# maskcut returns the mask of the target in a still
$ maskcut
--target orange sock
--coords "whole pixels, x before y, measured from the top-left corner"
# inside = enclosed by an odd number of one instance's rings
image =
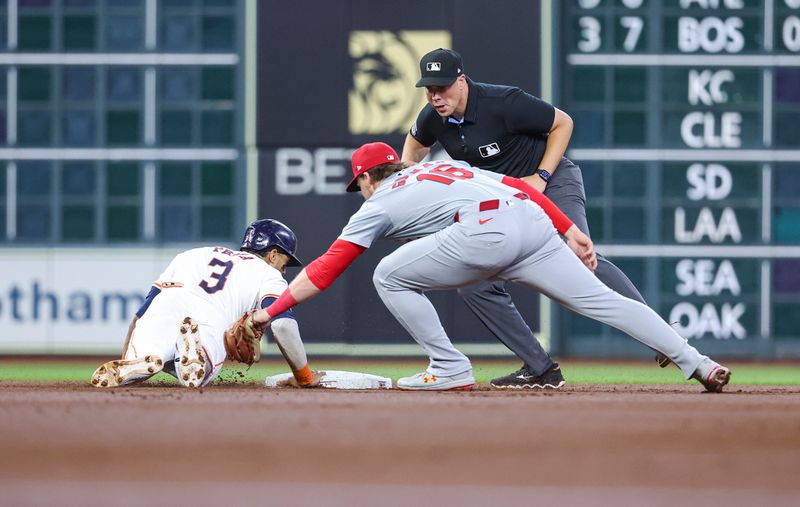
[[[300,385],[307,385],[311,383],[313,379],[313,376],[310,368],[307,363],[304,367],[299,370],[293,370],[294,377]]]

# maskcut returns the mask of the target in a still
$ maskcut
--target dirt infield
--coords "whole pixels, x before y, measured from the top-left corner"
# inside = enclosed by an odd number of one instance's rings
[[[505,393],[484,388],[468,393],[369,392],[272,390],[249,384],[220,385],[196,391],[154,385],[102,391],[83,384],[37,384],[1,382],[0,389],[0,485],[4,505],[220,505],[421,505],[503,505],[523,501],[528,505],[695,505],[718,501],[730,505],[795,505],[800,491],[800,389],[733,386],[727,394],[705,394],[699,386],[609,386],[569,385],[557,392]]]

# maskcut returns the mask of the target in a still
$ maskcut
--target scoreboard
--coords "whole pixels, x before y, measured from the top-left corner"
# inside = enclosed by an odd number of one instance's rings
[[[783,357],[800,355],[800,0],[569,0],[554,3],[555,19],[554,103],[573,117],[575,126],[568,156],[583,168],[589,224],[597,249],[624,270],[642,292],[649,305],[704,352],[744,357]],[[557,352],[569,354],[648,353],[617,332],[564,311],[559,311]]]

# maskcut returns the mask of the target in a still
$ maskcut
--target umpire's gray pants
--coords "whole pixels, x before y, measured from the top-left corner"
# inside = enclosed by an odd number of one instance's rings
[[[461,221],[433,235],[405,244],[381,261],[375,271],[373,279],[377,292],[389,310],[428,354],[430,361],[428,371],[434,375],[450,376],[469,370],[471,366],[468,358],[454,347],[443,329],[433,306],[424,294],[427,290],[459,288],[481,280],[492,279],[515,282],[533,288],[570,309],[621,330],[648,346],[666,355],[680,368],[688,380],[704,357],[681,337],[651,309],[644,304],[621,296],[599,281],[582,263],[557,234],[550,221],[539,207],[530,202],[513,199],[502,204],[496,211],[478,213],[476,204],[473,211],[459,212]],[[493,218],[480,225],[479,218]]]
[[[458,291],[469,308],[491,332],[494,336],[524,361],[525,365],[539,375],[554,366],[552,358],[542,347],[516,308],[502,281],[486,281],[478,284],[462,288]],[[562,158],[544,192],[575,224],[584,233],[590,236],[585,209],[585,195],[582,177],[579,167],[566,158]],[[604,284],[625,297],[644,303],[644,299],[636,288],[623,272],[607,259],[598,253],[597,257],[598,263],[595,274]]]

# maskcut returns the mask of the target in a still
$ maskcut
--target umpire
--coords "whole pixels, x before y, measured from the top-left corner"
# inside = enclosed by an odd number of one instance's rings
[[[428,104],[423,108],[405,140],[402,155],[403,161],[420,162],[437,140],[452,158],[465,161],[476,167],[523,179],[545,194],[569,217],[582,232],[589,235],[585,209],[585,195],[581,172],[578,166],[564,156],[573,128],[572,120],[567,114],[550,104],[515,87],[474,82],[465,75],[461,55],[453,50],[439,48],[423,56],[420,62],[421,78],[415,86],[425,87]],[[534,337],[516,308],[503,282],[483,282],[458,291],[470,309],[496,337],[524,361],[523,367],[514,373],[492,380],[492,386],[499,388],[556,388],[563,384],[563,377],[558,366]],[[643,297],[623,272],[598,253],[596,276],[619,294],[644,303]]]

